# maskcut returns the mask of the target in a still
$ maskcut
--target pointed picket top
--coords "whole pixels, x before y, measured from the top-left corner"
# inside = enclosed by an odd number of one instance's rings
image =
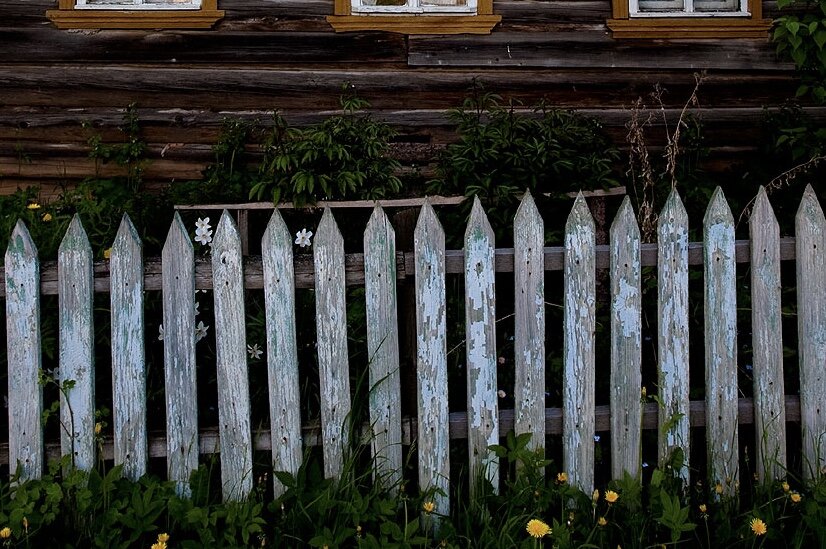
[[[262,254],[265,300],[267,357],[273,470],[297,474],[302,461],[303,451],[300,411],[300,400],[295,313],[295,288],[293,258],[293,239],[278,209],[274,210],[262,239]],[[274,493],[277,498],[285,492],[285,486],[274,476]]]
[[[213,277],[216,359],[218,403],[220,414],[219,434],[221,445],[221,471],[223,500],[228,501],[240,501],[246,498],[252,489],[252,445],[250,421],[250,398],[246,350],[243,261],[241,239],[232,216],[224,209],[217,226],[211,252]]]
[[[545,308],[544,285],[544,223],[530,192],[526,191],[516,213],[514,221],[514,360],[515,378],[514,382],[515,420],[515,430],[517,434],[529,433],[531,438],[527,447],[533,451],[545,448]]]
[[[178,212],[175,212],[162,252],[163,318],[163,328],[167,437],[167,457],[168,479],[176,483],[178,494],[188,496],[190,492],[189,481],[191,474],[198,466],[199,446],[198,435],[196,365],[195,352],[195,284],[194,247],[187,230]]]
[[[704,282],[706,415],[706,447],[710,484],[722,487],[721,494],[714,493],[714,497],[724,496],[729,497],[735,496],[739,480],[738,451],[737,328],[737,294],[734,219],[721,187],[717,187],[707,208],[704,218],[703,258]]]
[[[823,358],[826,354],[826,218],[812,187],[808,184],[795,219],[797,270],[798,322],[800,377],[801,421],[803,444],[803,473],[806,480],[816,480],[822,476],[826,462],[826,408],[823,404],[826,400],[826,371],[823,367]]]
[[[642,383],[641,376],[641,235],[630,199],[626,195],[610,228],[611,320],[611,379],[610,386],[612,479],[621,480],[626,473],[641,480],[641,446],[642,408],[639,397]]]
[[[688,304],[688,217],[682,201],[677,190],[673,188],[658,218],[658,316],[660,320],[658,334],[659,391],[662,404],[659,408],[659,426],[670,426],[666,431],[659,429],[659,461],[662,466],[669,460],[676,449],[681,449],[684,457],[683,466],[679,473],[687,484],[690,450],[689,411],[689,353]]]
[[[595,224],[584,198],[580,192],[566,221],[565,238],[563,340],[563,469],[567,472],[572,485],[587,493],[592,492],[594,477],[595,394],[595,304],[596,300],[595,281]]]
[[[325,208],[315,237],[314,250],[316,319],[318,346],[319,380],[321,396],[321,413],[323,444],[324,469],[326,478],[339,478],[344,471],[344,457],[349,444],[349,429],[347,424],[351,407],[349,384],[349,370],[347,340],[345,270],[345,258],[343,237],[336,223],[330,208]]]
[[[445,493],[434,495],[435,512],[441,515],[449,514],[449,449],[447,375],[445,259],[445,238],[443,229],[428,199],[425,198],[414,233],[417,346],[418,425],[419,481],[421,490],[437,488]]]
[[[470,494],[478,494],[478,479],[484,474],[497,494],[499,485],[498,462],[494,453],[489,450],[490,446],[499,442],[498,415],[495,292],[495,247],[494,234],[478,197],[475,196],[465,235],[464,248],[465,270],[465,300],[467,379],[468,445],[470,459],[469,480]]]
[[[756,468],[760,482],[767,483],[786,476],[786,442],[783,359],[780,258],[780,239],[779,226],[765,189],[760,187],[749,223],[750,237],[753,374],[757,461]]]
[[[365,279],[365,291],[370,392],[369,396],[372,433],[371,446],[374,465],[374,479],[395,494],[402,479],[401,473],[403,465],[400,402],[400,369],[398,319],[396,293],[395,232],[381,206],[377,203],[368,222],[363,239]]]
[[[128,215],[124,213],[112,247],[110,259],[111,313],[112,336],[111,341],[113,400],[114,457],[116,465],[123,465],[123,476],[135,482],[146,473],[148,451],[146,427],[146,374],[145,370],[143,293],[144,289],[142,244],[136,229]]]
[[[21,480],[36,479],[42,475],[44,448],[41,418],[42,406],[42,388],[39,383],[41,366],[40,297],[40,273],[37,249],[24,223],[19,219],[14,228],[5,254],[6,318],[7,328],[6,332],[7,350],[9,435],[9,465],[12,472],[21,467]]]
[[[69,390],[60,392],[60,414],[62,425],[72,427],[61,429],[61,450],[63,455],[71,455],[71,464],[81,470],[89,471],[95,464],[94,342],[93,313],[94,290],[92,250],[79,216],[75,214],[59,247],[58,254],[59,348],[60,379],[61,385],[71,381],[75,385]]]

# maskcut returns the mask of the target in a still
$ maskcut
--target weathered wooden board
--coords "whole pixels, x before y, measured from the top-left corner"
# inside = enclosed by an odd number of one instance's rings
[[[189,481],[190,475],[198,466],[198,419],[195,350],[195,290],[194,249],[187,230],[180,217],[176,212],[162,251],[164,355],[167,439],[167,478],[177,484],[178,494],[190,495]]]
[[[142,244],[137,232],[128,215],[124,213],[111,253],[110,263],[111,279],[111,319],[112,333],[111,342],[113,392],[114,464],[123,466],[123,477],[136,481],[146,473],[147,460],[146,405],[146,375],[144,341],[145,326],[144,319],[144,290]]]
[[[331,210],[326,208],[318,227],[314,243],[316,321],[322,430],[324,442],[324,469],[326,478],[338,478],[343,473],[345,460],[349,454],[350,417],[351,403],[347,341],[346,300],[344,269],[344,242]]]
[[[735,225],[733,216],[721,188],[717,187],[705,214],[703,239],[705,244],[704,281],[705,359],[706,399],[706,446],[709,468],[709,484],[723,486],[722,496],[735,497],[739,483],[739,467],[737,409],[738,388],[737,383],[737,290],[735,254]]]
[[[756,444],[756,469],[760,482],[768,483],[786,476],[786,422],[783,403],[784,394],[780,264],[779,253],[779,226],[765,190],[762,186],[758,193],[749,222],[751,242],[751,286],[752,334]]]
[[[449,456],[448,401],[446,324],[445,234],[431,205],[426,201],[421,210],[414,233],[417,342],[418,448],[419,486],[423,491],[442,490],[441,494],[433,493],[432,499],[435,504],[435,513],[447,515],[450,509],[449,496],[450,470]]]
[[[389,220],[380,206],[376,205],[364,233],[364,262],[369,378],[370,424],[372,428],[371,446],[374,463],[374,479],[395,493],[399,486],[403,465],[401,431],[399,334],[396,289],[396,258],[395,233]]]
[[[621,480],[625,474],[641,479],[641,446],[642,408],[640,394],[642,384],[641,367],[641,299],[640,232],[630,200],[627,196],[623,201],[610,230],[611,266],[610,270],[611,282],[611,448],[612,478]]]
[[[217,226],[211,252],[214,284],[214,305],[219,427],[221,450],[221,474],[224,501],[242,501],[251,493],[253,481],[250,415],[251,410],[247,361],[245,316],[241,242],[237,228],[231,215],[225,209]]]
[[[499,483],[498,459],[488,448],[499,441],[496,332],[495,283],[494,259],[495,237],[478,197],[475,197],[464,237],[465,267],[465,299],[466,353],[469,472],[469,486],[471,494],[480,495],[478,481],[484,477],[489,481],[495,493],[498,493]]]
[[[93,305],[94,299],[92,250],[79,216],[75,214],[60,245],[58,253],[59,321],[59,382],[62,388],[60,395],[61,446],[63,455],[71,455],[71,464],[81,470],[90,471],[95,464],[94,330],[93,321]]]
[[[593,490],[594,476],[594,454],[595,360],[595,304],[596,300],[595,271],[595,224],[584,198],[580,195],[576,200],[566,223],[565,234],[565,246],[563,344],[563,468],[568,474],[570,484],[589,494]]]
[[[514,388],[515,412],[515,430],[517,434],[528,433],[532,435],[529,445],[530,449],[545,449],[545,348],[544,247],[544,224],[531,194],[526,192],[514,218],[514,242],[513,261],[515,294],[514,357],[515,377]]]
[[[271,445],[273,470],[297,474],[302,461],[303,445],[301,426],[295,307],[295,285],[293,267],[292,238],[280,214],[276,209],[270,220],[262,240],[262,249],[267,341],[267,360],[271,427]],[[284,493],[285,488],[278,479],[274,478],[274,491],[276,498]]]
[[[682,451],[684,459],[679,474],[688,483],[688,459],[690,455],[689,420],[689,359],[688,300],[688,217],[677,190],[672,190],[659,217],[658,226],[658,316],[659,320],[658,339],[658,365],[659,395],[661,403],[659,419],[659,461],[662,466],[678,448]]]
[[[9,435],[8,456],[11,471],[19,471],[21,480],[40,478],[43,468],[43,428],[41,422],[41,414],[43,406],[42,389],[38,381],[41,369],[40,294],[39,276],[40,272],[37,250],[28,230],[22,220],[18,220],[10,239],[4,258],[5,274],[6,339],[7,343]]]
[[[826,278],[826,219],[812,187],[807,186],[796,217],[797,257],[798,334],[799,342],[801,415],[803,446],[803,473],[805,478],[812,480],[820,477],[826,462]]]

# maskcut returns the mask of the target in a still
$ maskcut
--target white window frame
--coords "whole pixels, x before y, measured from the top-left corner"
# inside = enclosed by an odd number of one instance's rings
[[[640,11],[639,4],[639,0],[628,0],[629,4],[629,17],[634,18],[652,18],[675,17],[751,17],[748,6],[748,0],[739,0],[737,10],[727,11],[695,11],[695,0],[683,0],[683,9],[675,9],[672,11]]]
[[[394,6],[372,6],[363,4],[361,0],[351,0],[351,9],[353,14],[411,14],[434,15],[452,15],[450,14],[475,15],[477,12],[477,0],[467,0],[467,4],[462,6],[434,6],[422,5],[421,0],[406,0],[406,5]]]
[[[145,0],[129,0],[125,2],[99,2],[87,3],[87,0],[76,0],[75,9],[112,10],[201,10],[201,0],[191,0],[187,2],[162,2],[150,3]]]

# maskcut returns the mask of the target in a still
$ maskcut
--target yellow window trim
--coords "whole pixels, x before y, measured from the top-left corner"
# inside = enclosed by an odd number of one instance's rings
[[[494,26],[501,21],[501,16],[493,15],[493,0],[477,0],[477,15],[440,15],[418,14],[372,14],[352,15],[350,0],[335,0],[335,15],[326,18],[336,32],[367,31],[371,30],[393,32],[405,34],[489,34]]]
[[[59,29],[139,29],[143,28],[162,29],[203,29],[210,28],[219,20],[224,17],[224,10],[217,10],[217,0],[202,0],[201,8],[197,10],[111,10],[75,9],[75,0],[59,0],[58,10],[47,10],[46,15]]]
[[[744,38],[767,39],[772,23],[771,19],[764,19],[762,15],[762,0],[749,0],[749,16],[740,18],[734,17],[664,17],[660,18],[650,17],[629,18],[628,0],[612,0],[613,18],[606,21],[607,26],[611,31],[614,39],[636,39],[641,38],[660,39],[701,38]]]

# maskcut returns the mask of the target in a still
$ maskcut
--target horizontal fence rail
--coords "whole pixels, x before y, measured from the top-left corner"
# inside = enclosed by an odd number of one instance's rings
[[[369,439],[375,480],[396,487],[402,475],[402,445],[416,444],[419,488],[440,490],[433,498],[440,514],[450,510],[450,439],[467,439],[469,471],[480,472],[497,488],[500,465],[488,447],[509,431],[533,433],[532,448],[542,449],[546,435],[561,435],[563,466],[573,484],[589,493],[594,488],[594,434],[612,433],[612,477],[641,477],[641,429],[658,429],[660,464],[682,453],[678,474],[689,483],[690,427],[705,427],[709,483],[735,495],[739,476],[739,425],[755,425],[756,470],[762,482],[785,477],[787,421],[801,422],[803,471],[808,479],[826,473],[826,219],[811,186],[805,191],[796,219],[796,238],[781,238],[768,197],[761,188],[751,215],[749,241],[735,241],[733,217],[720,188],[714,194],[703,221],[703,243],[688,243],[688,219],[677,191],[673,191],[659,217],[656,244],[644,244],[628,197],[611,225],[609,245],[596,245],[594,223],[583,196],[577,197],[565,227],[564,247],[544,247],[544,222],[527,192],[514,220],[514,249],[498,249],[481,203],[474,201],[463,250],[445,250],[445,233],[431,204],[425,199],[415,232],[413,253],[396,251],[394,230],[377,204],[364,235],[365,254],[345,254],[343,238],[330,209],[325,210],[310,254],[293,255],[293,240],[279,212],[275,210],[262,240],[262,258],[244,258],[237,225],[226,211],[219,222],[208,261],[196,260],[190,235],[176,212],[160,259],[144,259],[136,230],[125,216],[107,263],[95,264],[79,217],[73,220],[60,247],[58,263],[41,266],[26,227],[18,222],[6,252],[4,267],[9,394],[9,442],[0,442],[0,456],[29,479],[41,476],[45,457],[70,454],[73,465],[88,471],[95,463],[94,331],[92,305],[95,292],[110,292],[114,437],[103,440],[102,457],[124,465],[124,475],[135,480],[147,471],[147,459],[166,456],[168,476],[184,495],[200,454],[219,453],[224,499],[239,500],[252,490],[252,451],[270,452],[272,469],[297,472],[305,446],[322,445],[325,476],[335,478],[345,474],[346,455],[355,438]],[[40,295],[58,293],[61,440],[43,442],[40,331]],[[218,426],[198,429],[195,289],[214,291]],[[252,426],[243,292],[263,288],[266,325],[269,429]],[[367,347],[369,354],[369,421],[352,431],[347,427],[353,407],[347,329],[347,285],[365,286]],[[166,431],[147,434],[144,294],[162,290]],[[320,412],[319,420],[301,422],[295,292],[301,287],[314,287]],[[448,398],[446,311],[448,273],[463,276],[467,393],[460,396],[468,411],[449,411]],[[545,272],[564,271],[562,361],[562,408],[545,407]],[[783,392],[780,261],[796,259],[800,397]],[[416,416],[402,418],[397,282],[412,277],[415,283]],[[737,263],[750,263],[751,328],[754,333],[754,399],[737,398]],[[500,410],[497,397],[496,291],[514,293],[514,410]],[[658,404],[642,400],[642,267],[656,267]],[[705,401],[689,400],[689,268],[703,265]],[[610,361],[610,404],[595,404],[597,272],[609,271]],[[514,288],[496,287],[496,272],[513,272]],[[274,478],[276,495],[285,489]]]

